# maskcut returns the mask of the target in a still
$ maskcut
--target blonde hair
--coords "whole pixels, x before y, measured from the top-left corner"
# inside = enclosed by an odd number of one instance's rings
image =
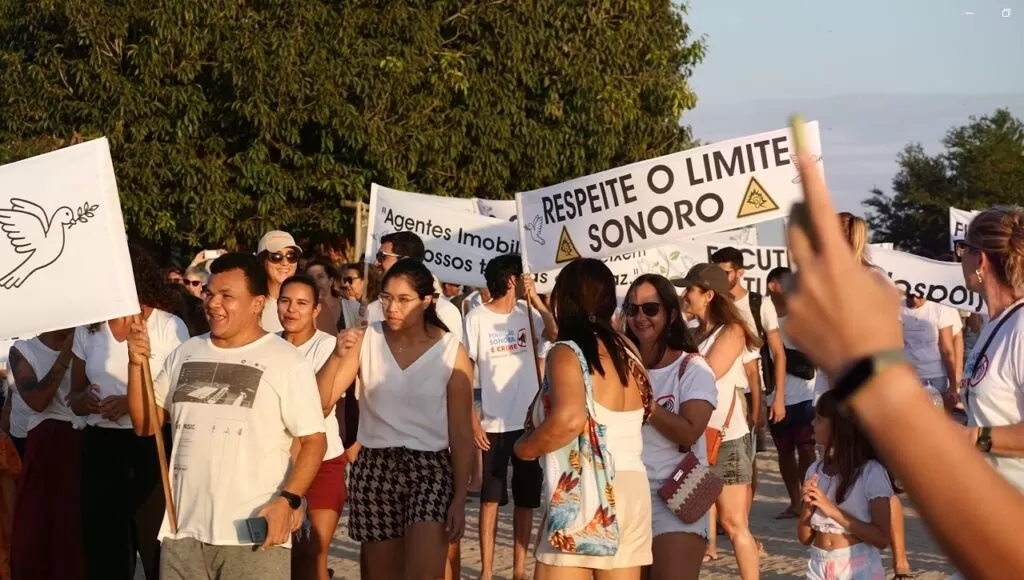
[[[863,264],[869,266],[871,265],[867,255],[867,249],[868,229],[865,220],[848,212],[843,212],[839,214],[841,227],[850,246],[854,253],[856,259]]]
[[[1024,289],[1024,210],[1018,207],[998,207],[986,210],[975,217],[968,227],[966,239],[969,244],[984,252],[989,258],[995,272],[1002,282],[1012,289],[1015,295],[1021,294]]]

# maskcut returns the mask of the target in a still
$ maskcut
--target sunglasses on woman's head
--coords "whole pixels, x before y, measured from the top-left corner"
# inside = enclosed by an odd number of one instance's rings
[[[286,261],[291,264],[297,263],[299,259],[299,254],[296,252],[288,252],[284,253],[280,252],[270,252],[268,255],[268,260],[273,263],[278,264]]]
[[[634,318],[641,312],[648,317],[654,317],[661,311],[662,305],[658,302],[648,302],[638,305],[636,304],[626,303],[623,309],[627,317]]]

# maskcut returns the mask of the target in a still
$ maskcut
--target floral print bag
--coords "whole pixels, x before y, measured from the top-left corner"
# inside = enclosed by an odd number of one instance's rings
[[[616,516],[613,482],[614,470],[606,443],[606,427],[597,422],[589,366],[580,348],[572,340],[555,343],[572,348],[580,362],[583,372],[588,419],[580,435],[562,448],[539,457],[544,475],[544,490],[547,499],[545,516],[541,526],[541,535],[557,550],[567,553],[594,556],[614,556],[619,542],[619,528]],[[549,381],[545,372],[545,379],[526,421],[528,430],[542,423],[550,408]]]

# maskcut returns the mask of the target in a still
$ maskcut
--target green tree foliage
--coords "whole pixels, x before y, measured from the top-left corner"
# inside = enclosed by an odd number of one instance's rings
[[[950,129],[943,140],[945,151],[930,157],[919,144],[910,144],[896,157],[900,168],[892,183],[892,195],[875,189],[865,204],[873,210],[867,218],[877,238],[895,243],[898,247],[924,256],[937,257],[949,252],[949,206],[965,209],[983,209],[996,205],[1024,205],[1024,123],[1005,109],[998,109],[991,116],[971,117],[969,124]]]
[[[73,135],[110,138],[129,233],[161,243],[200,247],[216,244],[252,246],[263,231],[280,226],[312,240],[350,230],[352,215],[340,202],[367,199],[370,183],[435,194],[497,198],[687,147],[692,137],[678,119],[697,102],[687,80],[706,49],[685,24],[683,10],[668,0],[411,1],[238,0],[0,0],[0,158],[8,161],[68,142]]]

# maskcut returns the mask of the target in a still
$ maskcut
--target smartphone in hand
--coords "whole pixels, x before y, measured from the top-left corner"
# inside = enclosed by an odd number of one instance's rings
[[[268,525],[266,519],[262,517],[247,518],[245,521],[252,543],[261,544],[266,540],[268,533]]]

